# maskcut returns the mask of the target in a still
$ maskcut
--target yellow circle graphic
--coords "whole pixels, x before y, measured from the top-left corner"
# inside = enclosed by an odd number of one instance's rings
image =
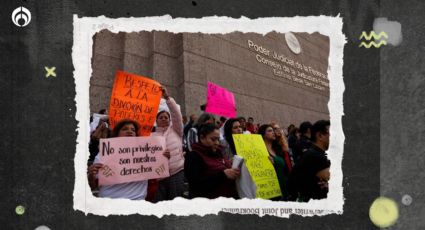
[[[394,200],[384,197],[378,197],[372,204],[369,211],[369,216],[372,222],[377,226],[383,228],[389,227],[395,224],[399,216],[398,208],[397,204]]]
[[[25,207],[21,205],[18,205],[15,209],[16,214],[21,215],[23,215],[25,212]]]

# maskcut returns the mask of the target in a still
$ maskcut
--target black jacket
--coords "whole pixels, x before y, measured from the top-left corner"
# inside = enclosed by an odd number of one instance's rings
[[[328,189],[322,189],[319,184],[319,178],[315,175],[320,171],[330,167],[330,163],[325,152],[314,144],[303,154],[303,155],[298,164],[295,165],[291,173],[290,178],[290,183],[291,193],[293,197],[297,197],[304,201],[308,201],[310,199],[322,199],[327,197]]]
[[[296,145],[295,149],[293,151],[294,163],[296,164],[299,162],[303,155],[307,150],[309,150],[312,145],[312,143],[309,138],[303,135],[302,135]]]

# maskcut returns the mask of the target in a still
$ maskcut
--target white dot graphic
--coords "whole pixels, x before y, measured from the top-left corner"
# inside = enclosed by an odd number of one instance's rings
[[[409,206],[412,202],[413,200],[411,196],[406,194],[406,196],[405,194],[402,198],[402,203],[407,206]]]
[[[38,226],[37,228],[34,229],[37,230],[50,230],[50,228],[44,225],[40,225],[42,226]]]

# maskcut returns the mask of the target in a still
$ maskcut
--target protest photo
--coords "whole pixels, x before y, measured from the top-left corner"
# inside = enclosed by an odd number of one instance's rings
[[[107,30],[103,30],[93,35],[93,71],[90,83],[90,110],[92,114],[88,166],[88,181],[94,195],[98,197],[121,198],[154,202],[169,200],[179,197],[190,199],[200,197],[212,199],[221,197],[303,202],[327,197],[331,163],[327,156],[330,137],[330,118],[327,104],[329,100],[329,81],[327,77],[329,46],[329,38],[319,34],[271,32],[264,36],[259,34],[235,32],[228,34],[172,33],[162,31],[130,33],[113,33]]]
[[[87,213],[102,215],[140,214],[161,217],[165,215],[205,215],[223,212],[265,215],[288,216],[292,213],[305,216],[321,214],[341,213],[344,203],[342,180],[342,163],[344,137],[342,126],[344,84],[341,75],[344,38],[340,28],[341,19],[328,17],[306,18],[291,18],[237,19],[218,17],[198,19],[176,19],[163,16],[142,18],[105,20],[101,18],[76,19],[76,32],[75,49],[77,118],[80,122],[78,133],[75,171],[74,207]],[[227,22],[230,27],[222,27],[222,22]]]

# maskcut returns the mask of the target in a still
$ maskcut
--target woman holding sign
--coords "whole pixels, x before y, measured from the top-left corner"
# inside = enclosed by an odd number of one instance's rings
[[[283,152],[282,147],[276,139],[275,132],[273,128],[270,124],[266,124],[259,127],[258,133],[262,136],[269,154],[269,158],[274,166],[278,179],[282,194],[281,200],[288,200],[288,189],[289,171],[288,167],[285,162],[285,157]]]
[[[231,160],[232,160],[237,153],[236,152],[235,144],[233,138],[232,134],[242,134],[243,130],[240,123],[238,119],[230,118],[232,119],[228,119],[224,125],[224,137],[226,141],[221,144],[225,147],[223,152],[224,156]],[[248,198],[252,199],[256,198],[256,188],[251,176],[244,161],[240,167],[240,177],[236,181],[236,187],[240,198]]]
[[[162,87],[162,95],[165,100],[170,112],[163,110],[158,113],[156,119],[157,126],[151,136],[161,136],[165,137],[166,145],[166,149],[170,152],[169,165],[169,169],[170,177],[160,180],[156,194],[155,201],[171,200],[177,197],[183,196],[184,188],[184,174],[183,170],[184,164],[184,159],[182,145],[183,130],[181,113],[174,99],[168,95],[166,88]]]
[[[236,151],[232,135],[235,134],[242,134],[243,132],[242,128],[238,119],[231,118],[226,121],[224,125],[224,140],[226,140],[221,143],[224,148],[223,152],[224,156],[228,158],[228,159],[232,159],[233,157],[236,153]]]
[[[147,194],[148,181],[147,180],[143,181],[140,181],[125,183],[110,185],[99,186],[99,197],[118,198],[126,198],[132,200],[144,200]],[[132,137],[137,136],[138,131],[139,127],[136,121],[130,120],[125,119],[118,122],[114,128],[112,132],[112,137]],[[97,176],[99,172],[99,169],[103,168],[103,164],[99,163],[100,161],[99,155],[98,153],[93,164],[88,169],[89,183],[92,189],[96,189],[98,186],[98,181]]]
[[[184,171],[189,183],[189,198],[202,197],[213,199],[220,197],[229,197],[238,198],[235,181],[240,175],[240,170],[232,168],[230,160],[223,156],[219,140],[221,136],[217,127],[213,124],[200,125],[198,132],[199,143],[195,143],[192,145],[193,149],[190,153],[186,154],[185,168]]]

